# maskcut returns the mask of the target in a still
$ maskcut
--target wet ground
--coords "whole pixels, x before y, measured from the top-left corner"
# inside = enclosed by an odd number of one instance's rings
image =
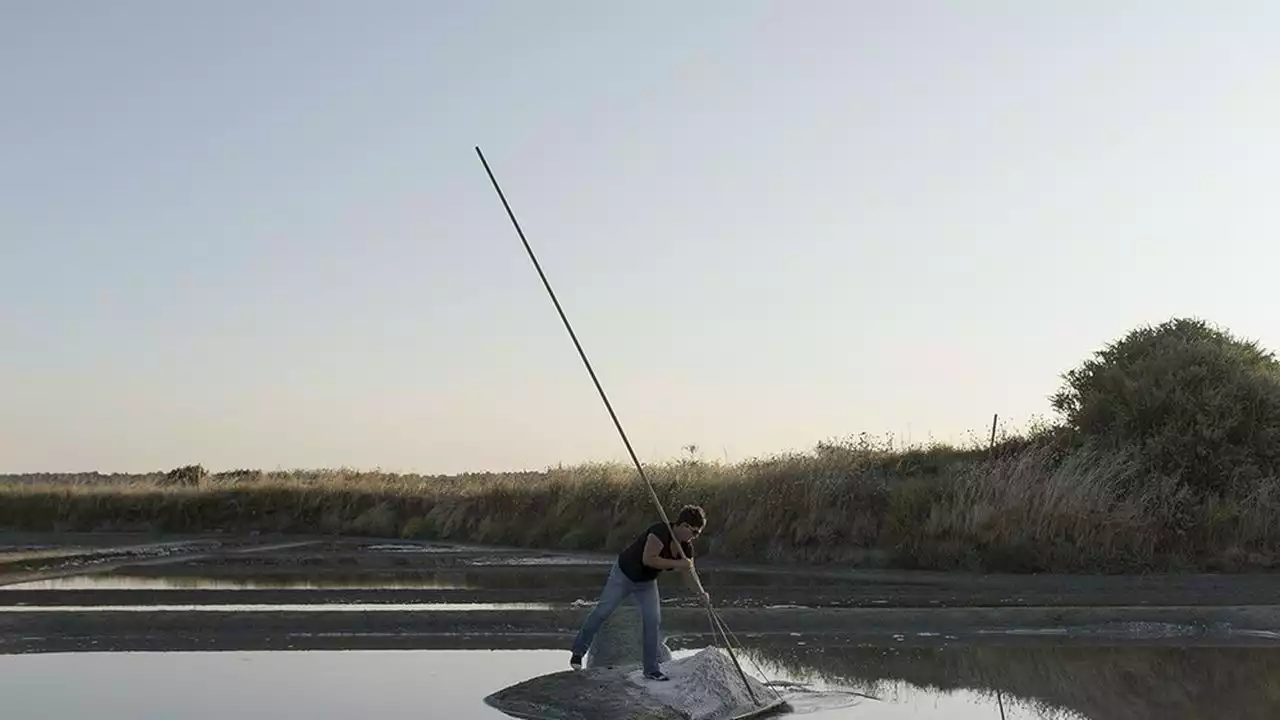
[[[7,718],[99,718],[352,717],[502,718],[481,699],[504,686],[565,668],[567,646],[609,569],[610,557],[436,544],[292,537],[163,538],[117,535],[0,536],[0,716]],[[722,565],[700,562],[700,575],[743,653],[747,671],[779,684],[798,713],[815,718],[1086,718],[1090,720],[1227,717],[1239,720],[1280,717],[1280,575],[1127,577],[1009,576],[771,568]],[[664,627],[677,654],[713,644],[707,616],[678,577],[662,580]]]

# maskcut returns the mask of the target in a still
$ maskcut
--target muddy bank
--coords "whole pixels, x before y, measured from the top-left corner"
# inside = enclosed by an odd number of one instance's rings
[[[368,539],[262,537],[184,538],[92,537],[55,536],[0,537],[0,604],[75,605],[173,603],[292,603],[509,602],[514,600],[565,603],[595,600],[613,556]],[[1280,573],[1237,575],[1150,575],[1142,576],[1002,575],[755,566],[700,561],[698,573],[719,607],[754,608],[784,605],[859,608],[1202,606],[1258,605],[1280,602]],[[690,590],[678,577],[668,577],[660,583],[668,605],[694,607]],[[59,578],[74,578],[73,590],[56,583]]]
[[[20,539],[0,535],[0,586],[48,578],[110,571],[126,567],[140,570],[149,566],[198,561],[234,561],[254,554],[293,553],[318,541],[278,538],[273,542],[264,542],[257,537],[230,538],[153,538],[149,541],[118,539],[114,542],[102,536],[65,538],[49,537],[40,542],[32,538]]]
[[[116,538],[98,537],[96,545],[79,536],[22,543],[0,537],[0,553],[44,553],[13,560],[0,574],[0,652],[32,652],[74,649],[267,649],[345,647],[423,648],[474,645],[474,638],[537,637],[544,647],[564,647],[596,599],[608,565],[608,556],[368,539],[262,537],[203,539]],[[1061,576],[1012,576],[800,568],[784,569],[712,564],[700,572],[725,622],[738,635],[889,643],[1014,642],[1037,633],[1066,644],[1084,638],[1147,642],[1274,642],[1271,630],[1280,626],[1280,575],[1099,577]],[[664,627],[674,640],[710,637],[706,615],[679,577],[662,579]],[[430,604],[542,603],[543,609],[434,609]],[[271,586],[295,581],[322,587]],[[205,583],[230,582],[232,587],[201,587]],[[347,587],[323,587],[326,582],[349,583]],[[1244,637],[1231,629],[1259,631]]]
[[[197,647],[208,649],[296,649],[349,646],[397,648],[441,646],[445,639],[458,636],[535,635],[547,640],[545,647],[566,647],[587,613],[587,609],[433,611],[428,609],[373,612],[329,610],[246,612],[212,609],[205,611],[44,611],[10,608],[0,613],[0,652],[43,652],[73,649],[158,650]],[[1153,608],[790,609],[786,610],[726,608],[718,613],[738,637],[770,637],[821,643],[866,641],[884,644],[1011,643],[1029,638],[1061,644],[1111,642],[1167,644],[1277,644],[1280,608],[1269,607]],[[705,609],[664,608],[663,627],[673,640],[683,637],[711,641]]]

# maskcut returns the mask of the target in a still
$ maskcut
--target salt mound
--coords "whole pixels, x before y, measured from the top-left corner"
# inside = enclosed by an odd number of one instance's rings
[[[644,679],[641,670],[630,671],[627,678],[633,683],[639,685],[690,720],[719,720],[736,717],[765,705],[776,699],[771,690],[750,675],[745,675],[750,691],[743,682],[743,678],[729,656],[716,647],[708,647],[691,656],[668,663],[665,670],[670,682],[656,682]]]
[[[509,715],[540,720],[729,720],[753,714],[774,706],[776,698],[772,690],[756,679],[747,675],[755,701],[743,683],[743,679],[729,657],[716,647],[708,647],[691,656],[665,663],[663,669],[670,679],[666,682],[647,680],[636,665],[623,668],[592,668],[579,671],[568,670],[537,677],[503,689],[485,698],[487,704]]]
[[[642,618],[637,606],[625,605],[616,610],[601,626],[590,649],[584,659],[586,668],[636,665],[641,663],[643,657],[642,642]],[[659,627],[659,662],[664,664],[670,662],[673,658],[666,641],[665,633]]]

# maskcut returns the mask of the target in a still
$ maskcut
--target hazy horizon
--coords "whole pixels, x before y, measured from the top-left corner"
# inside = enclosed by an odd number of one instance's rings
[[[146,472],[199,462],[209,469],[353,467],[433,473],[519,469],[627,456],[472,148],[483,148],[643,461],[667,460],[694,443],[710,458],[739,460],[863,432],[921,443],[985,433],[993,412],[1017,426],[1048,409],[1061,374],[1137,325],[1196,315],[1280,350],[1280,326],[1268,311],[1280,210],[1267,197],[1280,172],[1280,103],[1273,94],[1280,6],[1096,2],[1030,6],[928,2],[671,2],[631,6],[578,2],[185,3],[15,2],[0,10],[0,139],[0,331],[0,472]]]

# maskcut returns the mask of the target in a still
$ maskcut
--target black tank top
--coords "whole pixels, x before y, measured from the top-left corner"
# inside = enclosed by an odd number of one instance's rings
[[[618,564],[625,575],[634,582],[643,582],[655,580],[661,571],[643,564],[643,553],[649,534],[656,535],[663,544],[663,548],[658,556],[668,559],[677,559],[671,548],[672,536],[664,523],[659,522],[652,525],[634,539],[618,556]],[[682,542],[681,547],[686,558],[694,558],[693,545],[688,542]]]

